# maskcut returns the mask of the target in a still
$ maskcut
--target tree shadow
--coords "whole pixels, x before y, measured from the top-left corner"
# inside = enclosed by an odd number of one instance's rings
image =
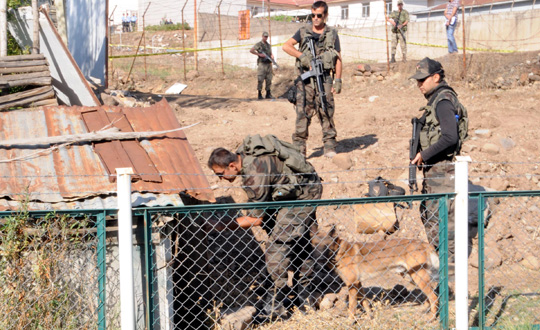
[[[378,139],[375,134],[369,134],[364,136],[344,139],[338,141],[336,148],[336,153],[348,153],[354,150],[361,150],[366,148],[369,146],[374,144],[378,142]],[[324,147],[319,147],[314,149],[314,151],[306,158],[313,158],[322,156],[324,153]]]

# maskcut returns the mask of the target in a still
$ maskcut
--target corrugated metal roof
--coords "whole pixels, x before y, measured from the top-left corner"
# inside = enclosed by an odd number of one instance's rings
[[[52,148],[48,145],[39,145],[40,138],[85,133],[89,132],[81,114],[93,110],[103,112],[113,118],[123,118],[128,121],[113,123],[116,127],[128,124],[134,132],[164,131],[181,127],[167,102],[163,100],[150,107],[142,108],[110,107],[106,106],[94,107],[68,107],[64,106],[39,108],[31,110],[17,110],[0,113],[0,140],[36,139],[36,144],[29,146],[0,147],[0,198],[7,200],[20,200],[23,196],[36,203],[58,203],[62,204],[98,196],[106,198],[116,193],[116,182],[102,160],[103,155],[116,155],[119,151],[117,141],[101,143],[100,156],[91,143],[72,144],[58,148]],[[152,164],[158,172],[138,173],[138,180],[132,182],[132,192],[157,194],[164,196],[143,198],[143,200],[151,200],[154,206],[178,205],[177,194],[184,192],[200,200],[207,201],[214,201],[213,193],[198,161],[183,131],[178,131],[154,138],[141,139],[140,146],[146,152],[148,164]],[[129,157],[116,165],[123,167],[135,167],[130,161],[140,156],[140,150],[134,152],[132,145],[123,149]],[[0,209],[6,209],[12,202],[0,202]],[[148,173],[152,174],[149,180],[143,180]],[[162,200],[163,205],[156,205],[157,200]],[[162,198],[167,195],[174,195],[170,198]],[[42,205],[40,209],[49,208]]]

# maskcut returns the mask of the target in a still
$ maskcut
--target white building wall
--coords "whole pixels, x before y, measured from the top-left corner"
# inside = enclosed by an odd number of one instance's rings
[[[85,77],[91,76],[100,79],[104,85],[105,74],[106,48],[106,0],[66,0],[65,5],[66,19],[68,35],[68,48],[79,67]]]

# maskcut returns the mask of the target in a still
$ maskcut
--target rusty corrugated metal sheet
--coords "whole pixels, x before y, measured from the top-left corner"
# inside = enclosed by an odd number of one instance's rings
[[[95,196],[116,194],[116,183],[111,181],[106,167],[90,143],[74,144],[56,149],[51,149],[49,145],[39,145],[39,139],[43,137],[87,133],[88,130],[80,113],[93,109],[98,109],[112,115],[112,119],[124,115],[133,131],[158,131],[179,128],[180,125],[167,102],[164,100],[148,108],[100,107],[68,107],[64,106],[40,108],[33,110],[19,110],[0,113],[0,139],[6,140],[35,138],[37,144],[30,146],[18,146],[7,148],[0,148],[0,198],[20,200],[22,196],[29,196],[32,201],[46,203],[63,203]],[[185,135],[181,130],[161,137],[142,139],[139,144],[146,152],[149,159],[161,177],[162,182],[139,180],[132,183],[133,192],[161,194],[177,194],[183,191],[202,201],[214,201],[213,193],[198,161]],[[102,152],[115,154],[114,142],[108,142],[109,146],[105,145]],[[131,148],[126,148],[128,156],[131,152]]]

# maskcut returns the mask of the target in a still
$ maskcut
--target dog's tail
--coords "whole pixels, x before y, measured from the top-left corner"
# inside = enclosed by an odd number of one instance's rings
[[[434,249],[430,249],[429,254],[429,263],[430,275],[432,280],[438,282],[439,280],[439,267],[440,269],[439,261],[439,257],[435,250]]]

